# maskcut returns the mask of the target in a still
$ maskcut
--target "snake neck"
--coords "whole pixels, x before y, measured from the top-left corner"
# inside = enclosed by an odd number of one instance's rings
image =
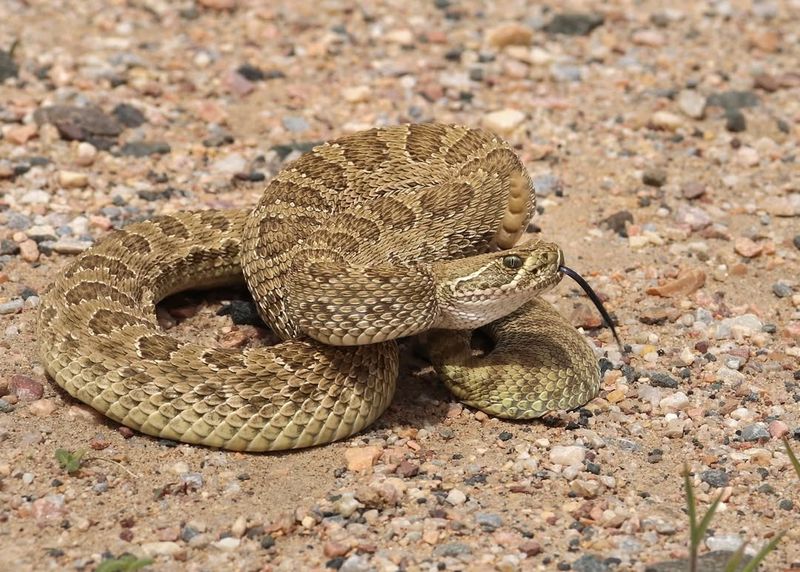
[[[348,346],[375,343],[413,335],[431,328],[438,318],[439,310],[436,298],[435,278],[429,267],[420,264],[371,267],[323,260],[295,265],[287,275],[285,303],[293,317],[292,325],[302,334],[327,344]]]

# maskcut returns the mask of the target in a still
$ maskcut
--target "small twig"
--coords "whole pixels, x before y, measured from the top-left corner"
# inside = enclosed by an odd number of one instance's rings
[[[130,470],[120,463],[111,459],[100,457],[86,457],[85,460],[86,462],[95,461],[103,461],[108,462],[117,466],[129,474],[132,478],[140,478],[140,476]]]

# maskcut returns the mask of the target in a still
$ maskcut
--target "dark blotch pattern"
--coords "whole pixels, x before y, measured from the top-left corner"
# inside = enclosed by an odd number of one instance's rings
[[[79,272],[85,272],[88,270],[106,270],[110,278],[112,278],[116,281],[130,280],[135,278],[135,274],[123,263],[118,259],[98,254],[86,254],[81,259],[81,264],[70,266],[64,273],[64,278],[70,278]]]
[[[157,218],[158,227],[161,232],[168,237],[173,238],[188,239],[191,235],[185,224],[176,218],[171,216],[165,215]]]
[[[108,284],[92,281],[85,281],[77,284],[65,292],[65,298],[69,304],[76,305],[86,300],[93,300],[106,298],[124,305],[132,307],[135,303],[131,297]]]
[[[411,159],[416,162],[424,162],[439,154],[444,144],[443,139],[448,130],[438,125],[413,125],[409,127],[406,143],[406,148]]]
[[[137,325],[150,326],[151,324],[128,313],[104,309],[99,309],[94,314],[88,323],[91,332],[95,335],[107,334],[115,331],[123,327]]]
[[[228,230],[231,224],[227,217],[223,213],[215,211],[202,211],[199,215],[201,221],[205,225],[215,230],[224,231]]]
[[[120,238],[118,240],[119,243],[126,252],[133,255],[145,255],[151,253],[151,247],[148,240],[137,234],[130,233],[122,229]]]
[[[173,352],[180,348],[180,343],[165,335],[156,334],[139,337],[136,344],[137,349],[143,359],[152,360],[168,360]]]
[[[366,171],[375,171],[385,162],[390,159],[389,149],[385,143],[379,139],[377,129],[372,129],[367,131],[355,134],[340,141],[340,145],[346,159],[359,167],[359,169]]]

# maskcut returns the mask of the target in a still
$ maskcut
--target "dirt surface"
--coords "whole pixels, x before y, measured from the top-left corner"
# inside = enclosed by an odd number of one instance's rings
[[[665,11],[658,2],[488,3],[453,0],[366,3],[338,1],[248,2],[243,0],[34,2],[7,0],[0,5],[0,330],[0,568],[8,570],[95,570],[103,560],[127,554],[153,558],[152,570],[579,570],[636,570],[687,555],[688,527],[680,470],[688,464],[702,512],[719,493],[724,498],[702,550],[733,550],[747,540],[754,549],[787,530],[764,570],[800,568],[800,491],[781,439],[800,449],[800,3],[792,2],[675,2]],[[504,422],[460,406],[410,350],[394,404],[372,428],[344,442],[287,454],[246,455],[166,442],[132,433],[93,414],[46,379],[34,349],[37,296],[75,254],[113,229],[156,213],[253,205],[267,179],[311,144],[370,126],[430,120],[489,127],[513,143],[536,181],[541,211],[534,230],[562,245],[569,261],[601,293],[631,351],[623,357],[576,285],[564,281],[548,296],[593,341],[604,369],[603,392],[583,409],[538,422]],[[242,293],[222,291],[174,298],[159,315],[178,337],[228,345],[257,344],[264,330],[236,325],[216,311]],[[70,474],[56,462],[55,450],[87,451],[79,469]]]

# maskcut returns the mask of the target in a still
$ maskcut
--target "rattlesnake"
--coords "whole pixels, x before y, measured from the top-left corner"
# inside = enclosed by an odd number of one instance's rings
[[[70,263],[42,297],[38,325],[39,354],[49,375],[67,392],[112,419],[149,435],[234,450],[265,451],[313,446],[347,437],[371,424],[390,405],[398,373],[397,338],[431,330],[424,341],[435,368],[455,394],[466,403],[503,417],[532,418],[551,410],[579,407],[598,392],[599,374],[594,353],[579,333],[538,295],[561,280],[562,253],[556,245],[538,239],[516,247],[536,204],[530,177],[509,145],[490,133],[453,125],[421,124],[370,129],[319,146],[286,167],[271,181],[254,210],[192,212],[161,216],[113,232]],[[168,295],[190,287],[210,287],[242,281],[242,273],[266,323],[283,341],[274,346],[236,350],[179,342],[160,330],[153,305]],[[472,356],[469,330],[491,323],[486,330],[496,345],[485,357]]]

